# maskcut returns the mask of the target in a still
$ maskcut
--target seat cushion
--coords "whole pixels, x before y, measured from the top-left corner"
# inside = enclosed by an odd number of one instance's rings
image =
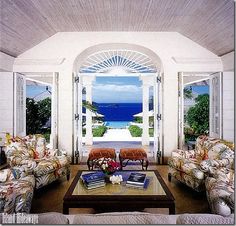
[[[117,224],[126,224],[124,225],[135,224],[141,225],[144,224],[176,224],[177,215],[169,215],[155,214],[140,212],[112,212],[112,213],[90,214],[81,214],[75,215],[73,222],[73,224],[78,224],[82,225],[89,224],[106,224],[110,225]]]
[[[169,166],[178,170],[192,177],[194,177],[200,180],[203,180],[204,178],[204,174],[200,169],[199,171],[199,166],[197,160],[195,159],[189,159],[179,158],[173,157],[175,158],[169,158],[168,162]]]
[[[34,175],[38,177],[43,175],[48,174],[57,170],[65,166],[69,165],[69,162],[67,157],[65,156],[54,157],[56,156],[48,158],[47,158],[36,160],[35,161],[37,162],[37,166],[38,167],[34,168]]]
[[[177,222],[176,223],[180,225],[192,225],[190,224],[197,225],[203,225],[207,224],[212,225],[218,224],[222,225],[229,224],[234,224],[234,218],[233,216],[227,217],[223,217],[218,215],[212,214],[182,214],[177,218]]]
[[[20,212],[24,212],[28,213],[30,212],[32,197],[33,199],[33,194],[35,182],[35,179],[33,175],[30,175],[25,177],[18,180],[16,180],[8,181],[4,183],[0,183],[0,212],[8,213]]]
[[[140,148],[122,148],[124,149],[120,149],[120,156],[122,159],[139,160],[145,159],[147,158],[147,154],[144,149]]]
[[[116,157],[115,149],[111,148],[93,148],[92,150],[91,148],[88,159],[91,160],[93,160],[103,158],[110,158],[115,159]]]

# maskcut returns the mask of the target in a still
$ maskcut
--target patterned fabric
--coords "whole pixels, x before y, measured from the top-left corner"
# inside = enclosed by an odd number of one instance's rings
[[[147,154],[144,149],[140,148],[123,148],[125,149],[120,149],[120,154],[119,154],[122,159],[139,160],[143,160],[141,159],[147,158]]]
[[[22,177],[19,179],[15,179],[10,169],[4,170],[9,174],[9,178],[4,182],[0,183],[0,212],[9,213],[7,214],[21,212],[29,213],[31,208],[31,202],[32,200],[35,183],[35,179],[33,175],[29,175],[24,177]]]
[[[70,160],[68,156],[65,155],[57,156],[55,150],[51,150],[46,147],[46,140],[42,135],[39,134],[35,135],[30,135],[22,138],[20,137],[9,138],[7,142],[6,153],[7,158],[9,163],[11,167],[19,166],[28,174],[33,174],[36,178],[36,189],[50,183],[55,180],[59,178],[60,176],[64,176],[64,173],[60,175],[60,172],[67,172],[67,175],[71,174],[69,168]],[[51,176],[54,175],[54,177]]]
[[[38,177],[36,177],[35,176],[36,184],[35,188],[38,189],[46,185],[51,183],[59,178],[61,178],[61,177],[69,175],[70,171],[69,167],[63,167],[61,168],[56,171],[46,174],[42,175]]]
[[[218,225],[235,225],[235,221],[234,216],[224,217],[218,215],[212,214],[204,214],[200,213],[202,214],[183,214],[178,217],[176,223],[178,225]]]
[[[223,216],[229,216],[233,211],[234,213],[234,205],[235,207],[234,200],[234,170],[228,169],[223,167],[223,168],[218,169],[212,177],[207,177],[205,181],[206,188],[206,192],[208,200],[212,213],[219,214]]]
[[[174,169],[175,168],[169,168],[169,173],[171,173],[171,176],[190,187],[199,192],[205,190],[205,187],[204,180],[198,178],[188,174],[182,171]]]
[[[104,157],[105,158],[110,158],[115,159],[116,157],[115,149],[111,148],[93,148],[92,150],[91,148],[88,159],[91,160],[102,158]]]
[[[231,148],[235,146],[231,143],[226,141],[205,136],[199,136],[196,141],[195,150],[190,150],[186,151],[178,149],[172,152],[172,157],[168,159],[169,169],[169,173],[174,177],[197,191],[200,191],[204,189],[204,183],[205,177],[213,174],[221,167],[225,167],[231,169],[234,167],[234,152]]]
[[[91,148],[87,161],[87,165],[89,170],[93,170],[93,168],[96,164],[97,160],[103,158],[110,158],[116,160],[116,154],[115,149],[111,148],[93,148],[92,150]]]

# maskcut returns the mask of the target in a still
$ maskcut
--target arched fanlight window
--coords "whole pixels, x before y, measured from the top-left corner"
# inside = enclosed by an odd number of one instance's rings
[[[80,73],[112,73],[110,74],[126,72],[127,73],[153,73],[157,72],[157,69],[152,60],[146,55],[142,53],[134,51],[128,50],[111,50],[107,51],[97,52],[90,55],[83,63],[80,68]]]

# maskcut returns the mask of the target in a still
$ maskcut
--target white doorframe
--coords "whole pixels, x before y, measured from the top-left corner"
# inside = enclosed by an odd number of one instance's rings
[[[184,97],[183,93],[184,89],[183,80],[183,72],[179,72],[178,75],[178,147],[179,149],[183,149],[184,141]]]
[[[25,76],[19,73],[15,72],[14,73],[14,119],[13,128],[14,136],[25,136],[26,134],[26,81]]]
[[[50,144],[51,144],[53,149],[57,149],[58,147],[58,77],[59,77],[57,72],[54,72],[53,75],[52,91],[51,100],[51,127]]]
[[[154,75],[154,84],[153,88],[154,94],[154,118],[154,156],[155,162],[161,163],[161,157],[163,157],[162,148],[162,82],[162,78],[160,73],[158,73]]]
[[[222,72],[218,72],[214,73],[209,76],[210,80],[210,98],[209,119],[209,135],[212,137],[217,138],[221,138],[222,140],[223,130],[222,115],[223,117],[222,110],[223,110],[222,106],[222,86],[223,88],[222,81]]]
[[[74,162],[72,162],[77,164],[80,160],[81,161],[83,155],[82,146],[82,83],[81,85],[82,80],[82,76],[78,73],[73,72],[74,90],[74,117],[73,115],[74,121],[74,139],[73,158]]]
[[[201,73],[202,72],[197,73],[198,72],[194,73],[194,77],[195,76],[204,74],[206,77],[205,79],[200,79],[195,81],[197,82],[210,79],[209,88],[209,136],[211,136],[221,138],[222,136],[222,72],[207,72]],[[183,150],[183,146],[185,142],[184,131],[184,88],[185,84],[183,80],[184,76],[192,76],[191,73],[179,72],[178,75],[178,106],[178,148]],[[213,111],[212,112],[214,102],[213,97],[214,93],[219,95],[219,114],[219,122],[218,120],[219,126],[219,133],[215,134],[212,130],[213,130],[213,119],[215,119],[215,115]],[[220,83],[218,89],[213,85],[213,81],[214,79],[218,79]],[[191,85],[189,83],[185,85]],[[207,77],[206,75],[207,73],[208,75]]]

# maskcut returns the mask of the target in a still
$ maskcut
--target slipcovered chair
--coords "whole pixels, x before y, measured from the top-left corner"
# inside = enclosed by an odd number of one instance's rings
[[[35,179],[33,175],[27,175],[27,172],[21,167],[14,167],[10,169],[5,169],[0,171],[0,213],[5,213],[9,214],[16,213],[20,212],[29,213],[31,208],[31,204],[33,196],[35,183]]]
[[[234,171],[233,169],[229,169],[226,167],[222,167],[218,169],[217,169],[213,175],[206,178],[205,182],[206,188],[206,193],[210,208],[212,213],[217,214],[224,216],[228,216],[234,213],[235,202],[234,201]]]
[[[172,152],[172,156],[168,160],[169,169],[168,178],[170,182],[172,177],[173,177],[190,187],[197,191],[201,191],[205,190],[205,178],[214,174],[215,170],[219,168],[224,167],[231,168],[234,163],[234,144],[223,140],[213,138],[206,136],[199,136],[196,141],[195,149],[186,151],[182,150],[176,150]]]
[[[41,135],[31,135],[24,137],[17,137],[9,139],[7,144],[5,152],[6,152],[7,159],[11,167],[16,166],[20,166],[26,168],[28,174],[32,173],[35,177],[36,183],[36,189],[40,188],[54,181],[63,176],[67,176],[68,181],[69,180],[70,172],[70,159],[65,153],[61,153],[57,150],[51,150],[46,147],[46,142],[45,138]]]

